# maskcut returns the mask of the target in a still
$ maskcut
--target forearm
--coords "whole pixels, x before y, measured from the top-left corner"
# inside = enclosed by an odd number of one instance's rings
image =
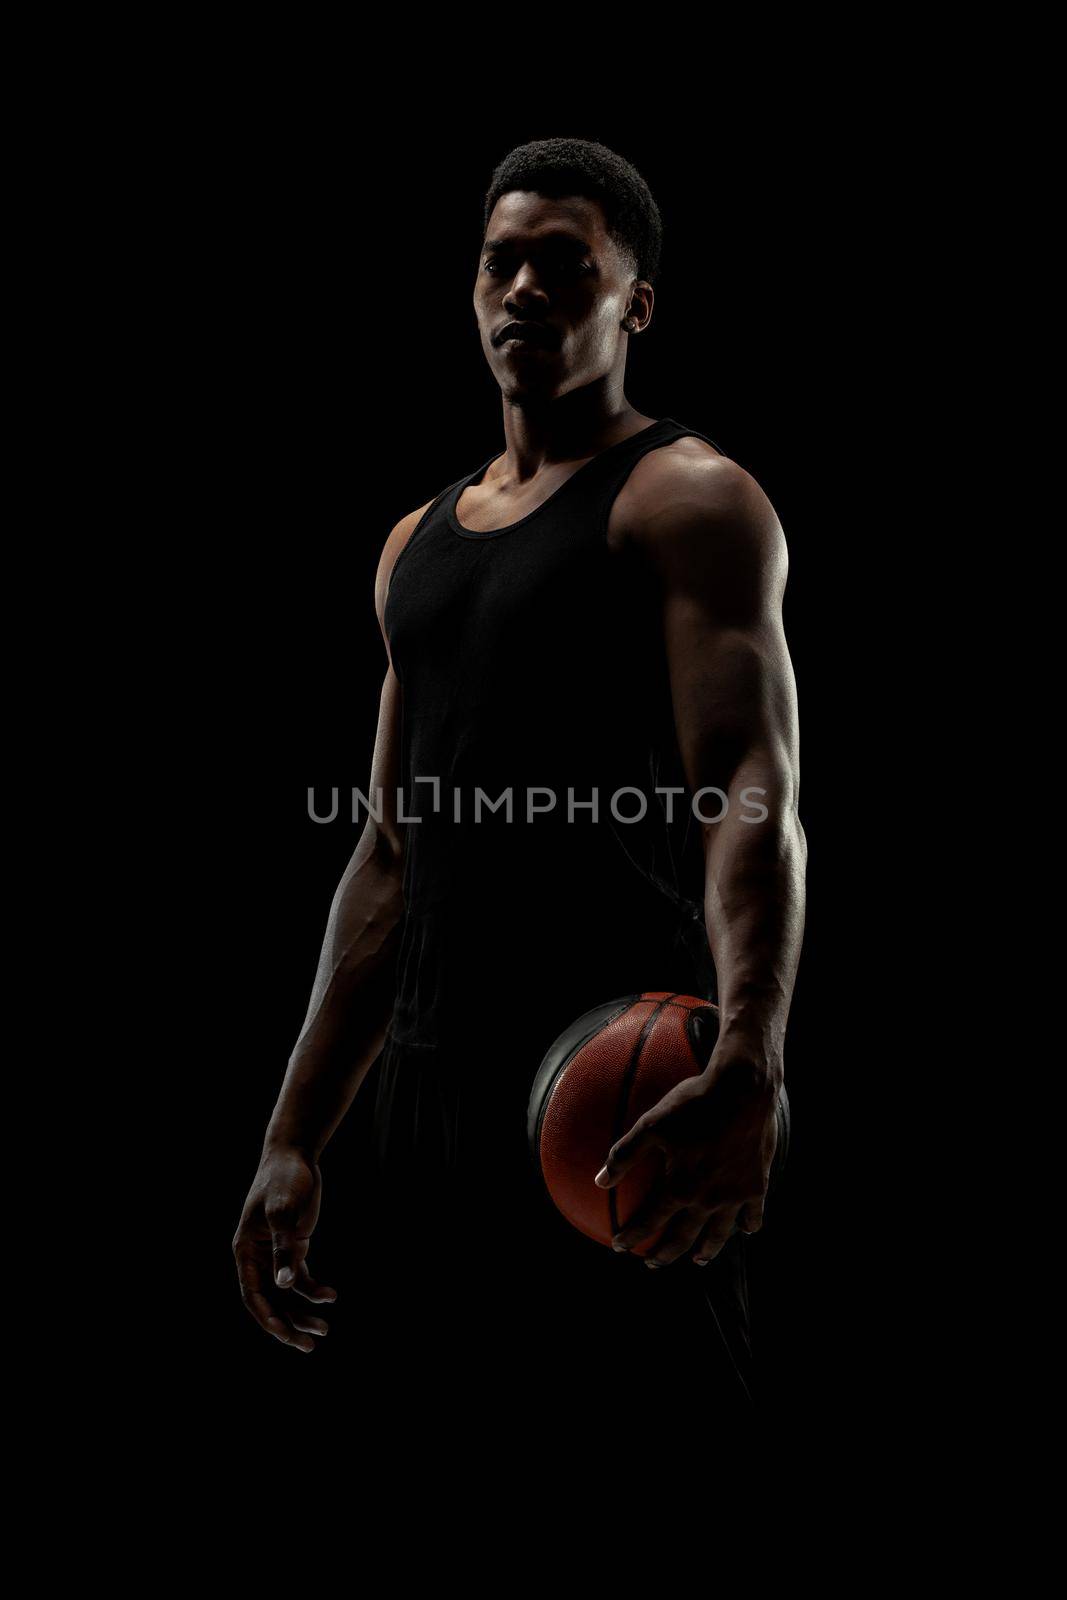
[[[368,824],[334,896],[305,1023],[291,1054],[283,1084],[266,1133],[265,1146],[293,1145],[317,1158],[343,1118],[383,1044],[394,1004],[396,955],[403,914],[401,859],[374,827]]]
[[[784,1072],[784,1038],[804,930],[806,847],[804,832],[788,792],[751,774],[740,775],[730,791],[730,807],[722,821],[708,827],[706,841],[705,922],[718,982],[720,1030],[716,1056],[747,1061],[779,1086]],[[769,809],[768,817],[759,821],[742,820],[753,811],[741,800],[741,790],[756,785],[768,791],[759,801]]]

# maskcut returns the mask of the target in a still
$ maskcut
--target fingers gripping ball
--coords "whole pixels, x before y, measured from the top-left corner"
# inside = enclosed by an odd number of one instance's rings
[[[527,1131],[533,1156],[552,1202],[577,1230],[607,1246],[637,1209],[662,1169],[661,1152],[652,1149],[613,1188],[600,1188],[593,1181],[612,1145],[684,1078],[700,1073],[707,1066],[718,1035],[718,1009],[705,999],[662,991],[649,991],[600,1005],[582,1016],[558,1037],[546,1054],[534,1080],[528,1106]],[[652,1244],[635,1247],[633,1254],[646,1254]]]

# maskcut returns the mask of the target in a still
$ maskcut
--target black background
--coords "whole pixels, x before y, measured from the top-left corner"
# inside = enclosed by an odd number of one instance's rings
[[[871,129],[789,118],[768,131],[710,129],[698,118],[653,130],[635,116],[517,111],[464,134],[411,123],[378,142],[368,124],[354,148],[311,109],[301,118],[216,119],[173,149],[160,179],[172,220],[164,245],[174,296],[156,312],[166,389],[163,592],[178,612],[163,719],[168,779],[182,815],[169,860],[177,968],[166,984],[174,1184],[184,1196],[195,1302],[171,1319],[177,1373],[218,1420],[267,1407],[329,1407],[374,1387],[359,1359],[359,1229],[370,1082],[324,1157],[325,1207],[311,1261],[341,1292],[329,1339],[308,1358],[279,1346],[255,1327],[239,1300],[229,1245],[290,1048],[302,1023],[331,896],[356,840],[350,824],[314,825],[307,817],[307,788],[366,786],[385,659],[371,592],[382,543],[398,519],[503,446],[499,396],[480,352],[471,302],[484,194],[494,164],[517,142],[559,133],[602,140],[635,162],[664,214],[664,253],[651,329],[632,345],[627,396],[646,416],[670,415],[710,435],[767,490],[786,530],[791,566],[785,613],[801,711],[801,811],[810,849],[808,922],[785,1059],[794,1117],[790,1203],[754,1244],[754,1328],[783,1392],[832,1410],[872,1400],[896,1380],[898,1295],[883,1293],[884,1095],[895,1070],[893,1013],[905,973],[885,751],[901,728],[897,572],[881,519],[907,398],[887,378],[898,198],[888,155]]]

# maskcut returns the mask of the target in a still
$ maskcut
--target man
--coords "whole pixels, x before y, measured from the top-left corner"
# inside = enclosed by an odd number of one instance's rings
[[[383,1199],[372,1242],[394,1290],[373,1303],[397,1337],[443,1338],[443,1319],[465,1330],[492,1324],[497,1347],[519,1359],[517,1337],[595,1329],[622,1306],[641,1313],[643,1332],[716,1345],[721,1394],[753,1392],[743,1253],[785,1152],[784,1034],[802,936],[805,841],[798,814],[796,693],[780,615],[787,565],[782,528],[758,484],[699,431],[637,413],[623,392],[627,347],[652,321],[660,216],[643,178],[617,154],[586,140],[546,140],[516,148],[493,173],[473,302],[485,355],[502,393],[505,449],[394,526],[379,561],[375,601],[388,659],[367,799],[372,811],[334,899],[306,1021],[294,1048],[234,1242],[243,1299],[254,1318],[279,1341],[309,1352],[328,1326],[314,1308],[336,1297],[312,1276],[306,1255],[321,1203],[320,1154],[380,1055],[375,1117]],[[623,1133],[590,1180],[609,1187],[651,1154],[659,1165],[650,1197],[604,1251],[548,1211],[524,1146],[526,1095],[543,1054],[561,1030],[592,1005],[653,988],[718,997],[721,1027],[709,1062]]]

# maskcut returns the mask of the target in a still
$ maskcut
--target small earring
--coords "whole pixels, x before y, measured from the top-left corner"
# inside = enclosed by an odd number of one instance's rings
[[[623,327],[630,332],[634,332],[636,326],[634,318],[626,318],[623,322]]]

